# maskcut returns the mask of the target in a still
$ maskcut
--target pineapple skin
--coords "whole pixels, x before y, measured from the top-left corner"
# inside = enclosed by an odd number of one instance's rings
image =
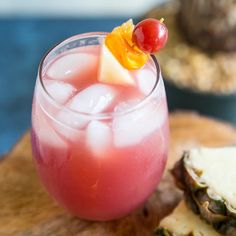
[[[158,228],[155,230],[155,234],[153,235],[158,236],[175,236],[173,234],[166,229],[164,228]]]
[[[234,212],[230,212],[223,201],[214,199],[209,196],[207,192],[207,188],[201,186],[201,184],[196,182],[191,176],[187,170],[185,166],[185,158],[188,158],[190,154],[187,150],[183,155],[181,159],[175,165],[171,172],[174,177],[176,181],[177,186],[184,191],[185,198],[188,206],[191,208],[194,213],[198,215],[214,228],[217,231],[223,235],[228,236],[236,236],[236,216]]]

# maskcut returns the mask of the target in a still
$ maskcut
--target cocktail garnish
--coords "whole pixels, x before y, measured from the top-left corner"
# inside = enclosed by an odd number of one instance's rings
[[[133,43],[132,37],[134,29],[133,21],[131,19],[126,22],[120,26],[114,28],[112,32],[108,34],[105,40],[105,43],[108,48],[123,67],[129,70],[133,70],[141,68],[147,61],[149,57],[149,55],[138,48],[134,42]]]
[[[136,44],[138,48],[144,52],[149,53],[155,53],[165,46],[166,43],[168,38],[168,30],[164,23],[164,19],[162,18],[159,20],[154,19],[150,18],[151,19],[146,19],[138,23],[135,28],[133,32],[132,41]]]
[[[163,18],[159,21],[155,19],[147,19],[141,22],[134,26],[132,19],[113,29],[113,31],[106,36],[102,46],[101,47],[101,52],[98,79],[101,82],[113,84],[128,85],[135,85],[133,78],[131,76],[130,70],[136,70],[142,68],[147,62],[149,58],[151,53],[154,53],[160,50],[165,44],[167,40],[168,36],[168,31],[166,27],[163,23]]]

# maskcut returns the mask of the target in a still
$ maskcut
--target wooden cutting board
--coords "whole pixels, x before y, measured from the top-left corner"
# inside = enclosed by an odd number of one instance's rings
[[[97,222],[90,222],[76,218],[68,214],[55,203],[51,199],[41,186],[32,163],[32,159],[29,132],[23,136],[12,150],[0,163],[0,236],[7,236],[90,236],[116,236],[139,236],[152,235],[152,231],[158,223],[160,219],[171,211],[180,199],[181,193],[175,188],[171,177],[167,170],[159,187],[144,206],[123,219],[105,223]],[[198,145],[212,146],[231,145],[236,143],[236,129],[227,124],[203,117],[197,115],[192,113],[174,113],[170,117],[171,143],[168,164],[168,168],[171,168],[175,161],[179,159],[183,150]]]

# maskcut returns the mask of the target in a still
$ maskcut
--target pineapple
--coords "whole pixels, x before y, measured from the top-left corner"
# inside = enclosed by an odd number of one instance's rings
[[[175,166],[172,172],[176,179],[179,187],[184,190],[187,203],[192,209],[194,213],[198,214],[218,232],[226,236],[236,236],[236,147],[228,147],[226,148],[205,148],[193,149],[184,153],[182,158]]]
[[[163,219],[160,223],[160,226],[156,229],[155,234],[157,236],[220,236],[220,234],[216,232],[213,228],[202,220],[189,209],[184,201],[181,201],[177,207],[172,214]]]

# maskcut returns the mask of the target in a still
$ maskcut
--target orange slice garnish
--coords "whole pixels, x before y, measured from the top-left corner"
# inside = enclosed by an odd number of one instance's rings
[[[129,70],[135,70],[141,68],[147,61],[149,57],[149,55],[140,50],[132,41],[132,34],[134,29],[134,25],[131,19],[120,26],[115,28],[114,29],[111,33],[109,33],[105,39],[105,43],[107,47],[123,67]]]

